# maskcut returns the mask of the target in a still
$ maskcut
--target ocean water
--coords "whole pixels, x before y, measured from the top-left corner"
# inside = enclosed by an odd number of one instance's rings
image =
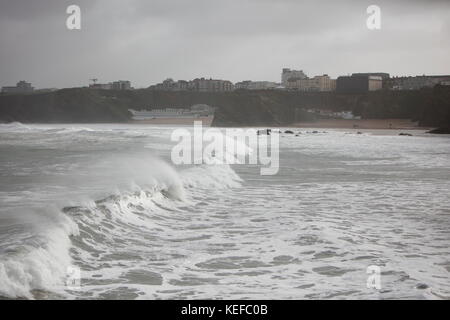
[[[398,136],[398,131],[368,132],[358,134],[352,130],[334,130],[292,129],[303,133],[298,136],[282,134],[280,138],[280,169],[278,175],[261,177],[258,165],[208,165],[174,166],[170,159],[170,152],[175,143],[170,141],[171,128],[166,126],[122,125],[28,125],[14,123],[0,125],[0,297],[38,299],[442,299],[450,297],[450,138],[413,131],[414,137]],[[368,266],[379,266],[381,289],[367,288]],[[73,270],[80,270],[79,278],[73,276]]]

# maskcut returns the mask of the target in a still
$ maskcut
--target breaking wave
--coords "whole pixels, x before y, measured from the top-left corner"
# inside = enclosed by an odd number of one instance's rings
[[[126,246],[131,241],[144,247],[151,245],[150,238],[156,233],[167,232],[176,219],[185,214],[184,208],[195,203],[195,193],[214,188],[231,188],[240,186],[241,180],[229,165],[199,166],[193,167],[177,172],[161,160],[153,160],[148,166],[147,170],[143,170],[144,163],[127,164],[135,169],[126,170],[115,178],[123,179],[126,175],[129,180],[126,186],[114,186],[114,190],[110,195],[98,200],[86,200],[78,205],[68,206],[59,209],[55,207],[35,210],[23,216],[22,224],[32,225],[32,231],[21,230],[22,243],[9,243],[2,241],[0,253],[4,257],[0,263],[0,297],[38,299],[40,294],[45,293],[65,297],[69,294],[65,285],[68,268],[74,266],[94,268],[107,264],[107,254],[99,255],[100,252],[108,253]],[[67,204],[73,203],[73,199],[67,199]]]
[[[54,208],[51,208],[41,215],[40,221],[33,221],[34,217],[31,212],[26,215],[28,219],[27,224],[34,223],[31,232],[26,232],[22,233],[20,238],[10,242],[2,242],[1,251],[3,257],[0,263],[0,296],[28,298],[33,298],[36,290],[49,290],[57,292],[66,274],[68,268],[71,264],[71,258],[69,254],[69,250],[71,246],[70,236],[78,234],[79,230],[75,222],[70,219]]]

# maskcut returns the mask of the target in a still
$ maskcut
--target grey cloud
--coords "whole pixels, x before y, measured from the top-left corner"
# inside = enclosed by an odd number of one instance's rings
[[[81,6],[86,9],[90,9],[94,5],[95,1],[85,0],[0,0],[0,18],[3,19],[23,21],[23,20],[28,21],[42,20],[57,16],[59,16],[62,12],[64,13],[67,7],[72,4],[76,4]]]
[[[188,79],[199,76],[218,77],[237,81],[245,79],[278,80],[281,68],[285,66],[304,69],[311,75],[327,72],[333,76],[358,71],[385,71],[394,74],[450,73],[450,65],[445,53],[450,51],[449,34],[450,3],[446,1],[385,1],[364,1],[230,0],[226,1],[210,0],[131,0],[127,1],[113,0],[28,0],[0,0],[0,85],[7,85],[21,79],[31,80],[38,87],[59,87],[84,85],[94,76],[102,80],[129,79],[137,86],[147,86],[168,77]],[[82,31],[69,31],[65,29],[65,8],[70,4],[79,4],[82,10]],[[365,27],[366,9],[373,2],[382,8],[382,31],[370,31]]]

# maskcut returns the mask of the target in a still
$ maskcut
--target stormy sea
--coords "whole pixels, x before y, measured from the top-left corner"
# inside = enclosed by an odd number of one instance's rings
[[[263,177],[259,165],[199,164],[175,166],[170,157],[174,143],[170,140],[173,127],[129,124],[49,124],[35,125],[12,123],[0,125],[0,296],[4,299],[445,299],[450,297],[450,137],[414,131],[412,136],[399,136],[396,130],[358,132],[354,130],[310,129],[291,129],[295,134],[280,134],[279,174]],[[378,288],[368,287],[370,265],[380,269]]]

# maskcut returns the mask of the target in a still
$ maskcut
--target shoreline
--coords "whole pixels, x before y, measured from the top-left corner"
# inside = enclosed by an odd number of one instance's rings
[[[322,129],[335,129],[358,130],[406,130],[427,131],[435,129],[436,127],[417,126],[419,124],[408,119],[368,119],[356,120],[336,119],[322,120],[311,122],[298,122],[287,124],[266,124],[244,125],[235,125],[231,124],[225,125],[213,125],[213,118],[209,117],[195,118],[197,119],[189,118],[161,118],[145,120],[131,120],[123,122],[18,122],[16,123],[29,124],[114,124],[150,125],[162,125],[185,126],[193,125],[195,121],[202,121],[202,125],[206,127],[225,128],[269,128]],[[0,122],[0,124],[9,124],[15,122]]]
[[[408,119],[365,119],[357,120],[335,119],[328,120],[321,120],[314,122],[298,122],[291,125],[295,128],[316,128],[339,129],[357,129],[366,130],[381,129],[404,130],[432,130],[434,127],[422,127],[418,125],[418,122],[414,122]]]
[[[365,119],[357,120],[335,119],[326,119],[328,120],[323,120],[304,122],[298,122],[287,124],[269,124],[247,125],[236,126],[232,125],[224,126],[217,126],[220,127],[234,127],[257,128],[274,128],[317,129],[336,129],[359,130],[410,130],[427,131],[435,129],[437,127],[423,126],[419,126],[418,122],[414,122],[409,119]]]

